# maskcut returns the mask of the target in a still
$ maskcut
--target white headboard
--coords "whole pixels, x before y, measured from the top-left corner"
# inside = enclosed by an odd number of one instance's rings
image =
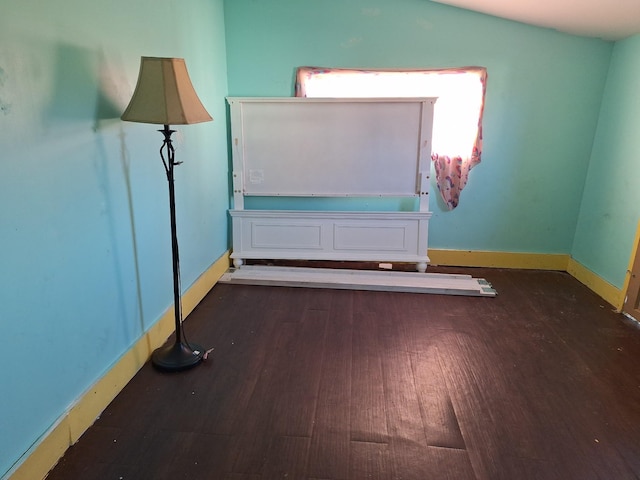
[[[251,98],[229,97],[228,101],[230,105],[234,167],[234,197],[237,208],[242,208],[242,196],[421,196],[421,209],[429,209],[422,201],[427,201],[430,165],[432,120],[435,98],[360,98],[356,99],[298,98]]]

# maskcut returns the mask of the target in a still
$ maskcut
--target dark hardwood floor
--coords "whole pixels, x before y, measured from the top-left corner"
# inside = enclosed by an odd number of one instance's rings
[[[184,323],[189,339],[214,349],[208,361],[191,370],[176,374],[163,374],[146,365],[50,474],[48,480],[280,479],[551,480],[640,479],[640,330],[567,273],[489,269],[443,269],[486,278],[498,291],[497,299],[399,293],[217,285]]]

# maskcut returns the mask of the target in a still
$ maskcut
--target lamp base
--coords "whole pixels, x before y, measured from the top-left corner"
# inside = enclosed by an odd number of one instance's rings
[[[191,368],[195,366],[202,361],[204,353],[202,347],[194,344],[186,345],[180,342],[177,342],[171,345],[160,347],[154,351],[151,357],[152,363],[156,368],[165,371],[179,371]]]

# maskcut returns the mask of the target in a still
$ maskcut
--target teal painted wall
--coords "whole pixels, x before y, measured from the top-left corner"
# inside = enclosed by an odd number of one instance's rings
[[[640,34],[626,40],[617,42],[613,51],[611,66],[603,98],[602,108],[594,143],[572,254],[576,260],[619,288],[623,286],[640,213],[640,102],[640,87],[638,83],[640,76]]]
[[[417,68],[478,65],[487,67],[489,76],[485,113],[485,140],[483,162],[472,171],[458,209],[448,212],[432,197],[433,215],[429,230],[431,248],[550,253],[569,253],[572,246],[576,223],[612,47],[611,43],[568,35],[528,26],[422,0],[305,0],[234,0],[225,2],[225,14],[229,91],[234,96],[292,96],[295,68],[302,65],[373,68]],[[289,207],[296,208],[303,203],[290,202]]]
[[[215,122],[178,128],[176,143],[178,159],[185,161],[177,170],[177,206],[184,290],[228,248],[227,209],[229,196],[224,95],[291,96],[294,71],[300,65],[384,68],[402,68],[483,65],[489,70],[483,163],[474,170],[459,207],[450,213],[434,202],[430,243],[433,248],[470,249],[572,254],[595,272],[618,284],[627,263],[638,213],[632,188],[638,104],[632,81],[639,73],[640,41],[636,38],[614,44],[535,28],[421,0],[228,0],[221,0],[106,2],[102,5],[81,0],[19,1],[0,0],[0,141],[3,169],[0,179],[0,293],[4,347],[0,352],[0,376],[0,478],[6,473],[37,440],[171,305],[171,275],[166,182],[157,152],[161,138],[153,126],[123,123],[117,120],[133,91],[141,55],[185,57],[196,89]],[[613,60],[597,132],[596,128],[612,50]]]
[[[227,93],[223,0],[151,0],[92,2],[81,0],[0,0],[0,207],[0,281],[2,346],[0,357],[0,477],[4,476],[56,421],[173,303],[167,183],[158,152],[162,139],[155,126],[120,122],[119,117],[134,90],[141,55],[185,57],[196,89],[215,122],[179,127],[176,141],[177,159],[185,162],[175,172],[183,290],[187,288],[227,250],[228,167],[224,97]]]

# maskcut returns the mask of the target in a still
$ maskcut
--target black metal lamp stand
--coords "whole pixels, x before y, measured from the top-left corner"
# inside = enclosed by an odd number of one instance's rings
[[[165,371],[178,371],[187,369],[195,366],[203,360],[204,350],[198,345],[183,341],[181,296],[179,254],[176,225],[174,181],[174,167],[182,162],[175,162],[175,153],[172,143],[171,136],[175,131],[165,124],[163,130],[159,130],[164,136],[164,141],[160,151],[168,182],[169,190],[169,197],[173,269],[174,297],[175,329],[175,342],[171,345],[160,347],[153,352],[151,359],[154,366]]]

